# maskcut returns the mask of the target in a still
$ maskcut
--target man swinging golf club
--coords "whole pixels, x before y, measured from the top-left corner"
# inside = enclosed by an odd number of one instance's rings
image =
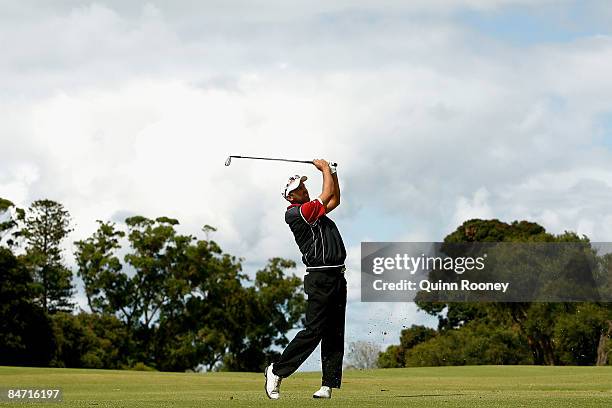
[[[323,191],[316,199],[311,200],[304,182],[308,177],[293,175],[282,189],[282,196],[290,203],[285,214],[285,220],[293,233],[297,244],[302,254],[302,260],[306,267],[306,274],[304,278],[304,290],[308,297],[305,324],[304,329],[300,331],[284,350],[278,361],[268,366],[265,371],[265,392],[270,399],[279,399],[281,380],[295,372],[321,342],[322,379],[322,387],[313,394],[313,398],[331,398],[331,388],[340,388],[341,383],[344,348],[345,311],[347,295],[346,282],[344,275],[346,252],[341,236],[334,222],[326,215],[340,204],[340,192],[335,165],[331,166],[324,160],[313,160],[313,164],[323,173]]]

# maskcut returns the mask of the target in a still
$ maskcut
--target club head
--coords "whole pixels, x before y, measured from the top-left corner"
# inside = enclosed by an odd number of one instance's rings
[[[230,166],[231,162],[231,156],[228,156],[227,160],[225,162],[225,166]]]

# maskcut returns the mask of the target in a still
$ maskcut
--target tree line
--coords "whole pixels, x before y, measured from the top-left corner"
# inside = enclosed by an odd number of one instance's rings
[[[151,219],[141,216],[128,217],[120,226],[108,221],[98,221],[98,228],[90,237],[74,242],[75,271],[67,266],[62,248],[72,229],[71,216],[61,203],[50,200],[37,200],[27,209],[18,208],[9,200],[0,198],[0,365],[103,368],[128,368],[172,371],[199,370],[261,371],[279,352],[275,350],[288,344],[287,332],[302,323],[305,304],[301,279],[288,271],[296,266],[292,260],[273,258],[251,278],[242,271],[242,259],[224,252],[208,235],[216,229],[207,225],[203,227],[206,239],[180,234],[176,230],[179,220],[166,217]],[[76,292],[73,275],[82,281],[89,310],[74,313]]]
[[[27,209],[16,208],[9,200],[0,198],[0,365],[151,369],[170,371],[206,370],[260,371],[288,343],[287,332],[301,324],[305,306],[301,280],[289,271],[297,265],[291,260],[273,258],[250,279],[243,271],[241,259],[224,252],[208,235],[216,230],[207,224],[202,229],[207,239],[177,233],[178,220],[166,217],[151,219],[141,216],[128,217],[120,226],[108,221],[98,221],[98,227],[90,237],[74,242],[74,270],[67,266],[62,248],[72,229],[71,216],[62,204],[51,200],[37,200]],[[610,365],[609,353],[612,348],[612,304],[603,302],[541,303],[431,302],[424,296],[417,299],[418,308],[439,319],[437,329],[414,325],[401,331],[399,343],[378,354],[377,365],[382,368],[391,367],[483,364]],[[569,232],[554,236],[537,224],[525,221],[508,224],[499,220],[468,220],[445,238],[444,242],[588,242],[588,238]],[[75,276],[81,279],[89,311],[75,311]],[[362,358],[354,364],[373,366],[375,351],[354,346]],[[601,257],[612,271],[612,255]]]
[[[612,302],[523,302],[506,303],[468,302],[429,302],[427,296],[417,297],[417,304],[421,310],[439,319],[437,329],[416,325],[401,330],[399,345],[392,345],[379,355],[378,367],[438,366],[451,365],[503,364],[568,365],[610,365],[609,354],[612,348]],[[588,244],[588,238],[571,232],[556,235],[548,233],[539,224],[523,221],[509,224],[496,220],[485,220],[473,219],[464,223],[444,239],[444,243],[481,242],[580,242]],[[612,255],[602,255],[600,260],[608,274],[612,269]]]

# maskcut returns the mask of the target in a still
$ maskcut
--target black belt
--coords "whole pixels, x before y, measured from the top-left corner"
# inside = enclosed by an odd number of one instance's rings
[[[312,272],[336,273],[343,273],[346,269],[344,264],[342,265],[323,266],[307,267],[306,270],[307,273]]]

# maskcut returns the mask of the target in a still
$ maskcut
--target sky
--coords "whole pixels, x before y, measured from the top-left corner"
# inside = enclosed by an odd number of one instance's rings
[[[62,202],[72,215],[74,230],[66,244],[65,261],[74,266],[72,242],[92,235],[98,219],[121,223],[128,215],[167,216],[181,220],[180,231],[205,238],[200,229],[206,223],[219,229],[211,237],[227,252],[244,258],[244,270],[252,274],[275,255],[299,261],[300,255],[283,217],[286,204],[279,194],[289,175],[306,174],[312,197],[321,189],[320,173],[306,165],[235,160],[229,168],[222,165],[229,154],[307,159],[320,158],[337,161],[343,202],[332,214],[348,247],[349,302],[347,316],[347,341],[367,340],[382,347],[398,342],[401,328],[415,324],[436,325],[437,321],[409,303],[360,303],[360,243],[364,241],[439,241],[469,218],[536,221],[553,234],[571,230],[597,241],[612,241],[612,80],[612,5],[606,1],[449,0],[383,1],[132,1],[0,1],[0,145],[0,195],[25,208],[36,199],[48,198]],[[316,352],[302,369],[317,369],[320,361]],[[293,272],[303,277],[303,266]]]

